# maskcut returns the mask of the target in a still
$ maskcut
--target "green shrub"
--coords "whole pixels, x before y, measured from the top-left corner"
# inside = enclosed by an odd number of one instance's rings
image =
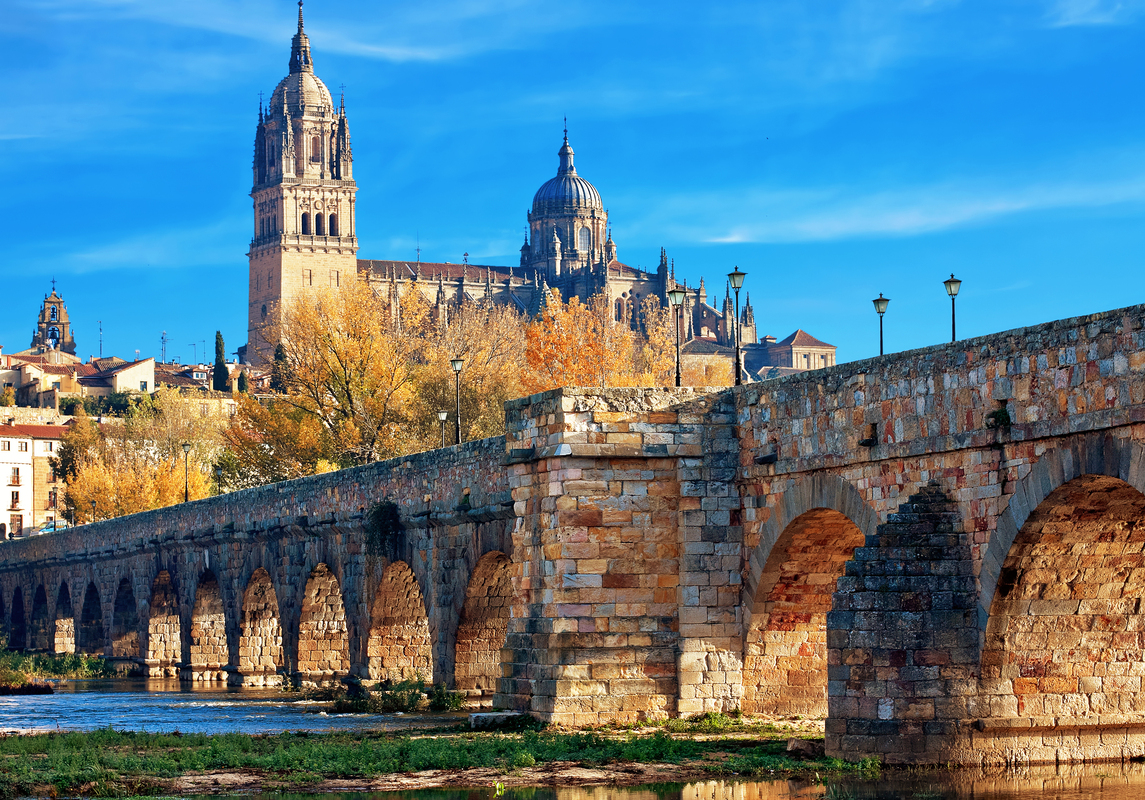
[[[459,693],[455,692],[449,691],[444,683],[440,683],[431,687],[428,693],[429,703],[429,707],[431,711],[460,711],[464,706],[465,702],[463,697]]]

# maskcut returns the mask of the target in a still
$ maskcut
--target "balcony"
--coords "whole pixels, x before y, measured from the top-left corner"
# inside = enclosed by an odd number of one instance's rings
[[[9,479],[8,486],[21,486],[21,480],[20,476],[16,475],[12,475]]]

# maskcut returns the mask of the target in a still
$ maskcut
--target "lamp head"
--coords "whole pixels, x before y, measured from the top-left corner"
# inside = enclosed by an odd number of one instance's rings
[[[448,418],[448,412],[444,410],[440,410],[437,414],[438,420],[444,423]]]
[[[451,360],[451,367],[455,373],[460,373],[462,369],[463,365],[463,359],[457,358]]]
[[[738,265],[734,270],[734,271],[728,274],[728,279],[733,290],[737,290],[741,288],[746,275],[747,274],[739,270]]]
[[[676,288],[668,291],[668,299],[671,306],[676,307],[682,306],[686,293],[682,288]]]
[[[890,299],[883,297],[882,293],[880,293],[879,297],[873,300],[873,302],[876,312],[881,316],[886,312]]]
[[[955,278],[952,272],[950,279],[943,282],[947,292],[950,297],[955,297],[958,293],[960,288],[961,280]]]
[[[188,454],[191,448],[192,447],[190,443],[184,442],[182,445],[182,449],[185,454]]]

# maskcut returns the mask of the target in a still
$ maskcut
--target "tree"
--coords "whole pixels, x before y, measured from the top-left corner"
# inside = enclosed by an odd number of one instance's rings
[[[286,349],[281,342],[276,347],[274,353],[271,371],[270,388],[272,392],[276,393],[285,394],[287,390],[288,368]]]
[[[59,478],[65,482],[73,480],[82,465],[98,445],[101,437],[99,429],[86,414],[85,407],[81,404],[75,408],[75,418],[62,436],[55,456],[52,460],[53,469]]]
[[[10,407],[15,405],[15,392],[13,387],[6,387],[0,395],[0,407]]]
[[[215,340],[215,359],[213,373],[213,389],[216,391],[225,391],[229,390],[229,370],[226,363],[224,339],[220,331],[217,330]]]
[[[242,370],[239,374],[237,383],[238,393],[249,393],[249,384],[246,371]]]
[[[334,467],[331,458],[332,442],[318,417],[283,400],[273,400],[264,406],[248,394],[239,396],[239,410],[222,436],[228,449],[216,462],[224,471],[223,483],[232,488],[247,488],[328,471]]]

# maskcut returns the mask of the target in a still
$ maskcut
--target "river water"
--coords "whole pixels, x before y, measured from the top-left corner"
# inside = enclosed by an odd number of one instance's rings
[[[839,779],[816,782],[786,780],[764,781],[717,781],[632,788],[590,787],[508,789],[501,796],[491,787],[388,793],[324,794],[321,800],[813,800],[1082,800],[1145,800],[1145,763],[1114,763],[999,770],[925,770],[902,773],[884,771],[878,780]],[[429,714],[328,715],[314,711],[316,706],[281,690],[192,685],[180,681],[134,680],[73,681],[61,684],[55,695],[0,697],[0,732],[22,732],[95,729],[109,726],[137,731],[181,731],[190,733],[371,730],[401,730],[450,724],[465,718],[465,714]],[[314,795],[275,794],[263,797],[246,795],[242,800],[314,800]]]
[[[313,731],[360,730],[398,730],[451,724],[466,717],[462,714],[376,714],[332,715],[316,711],[316,705],[279,689],[234,688],[209,684],[196,685],[176,680],[123,679],[113,680],[70,681],[58,685],[56,695],[0,696],[0,732],[43,732],[59,730],[91,730],[110,726],[127,730],[161,732],[177,730],[188,733]]]

